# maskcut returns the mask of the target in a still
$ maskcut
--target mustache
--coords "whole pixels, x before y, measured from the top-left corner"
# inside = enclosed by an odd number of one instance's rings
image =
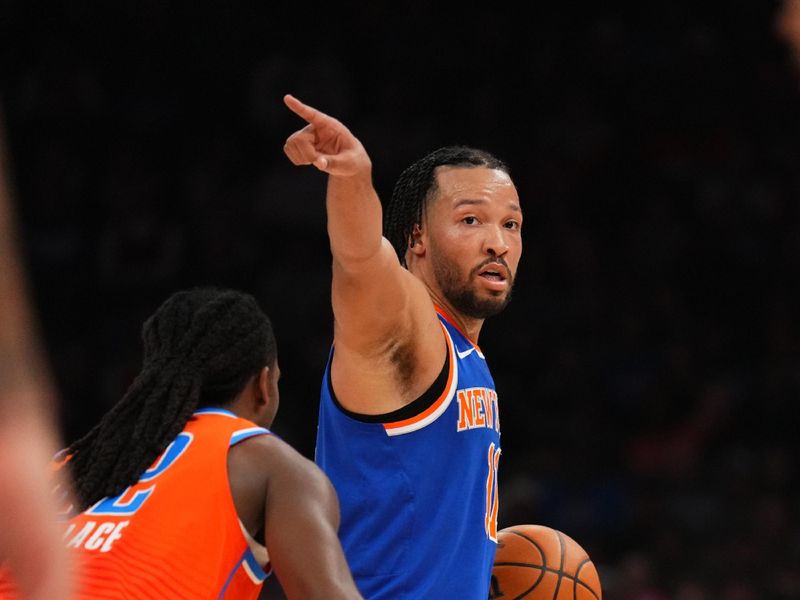
[[[471,278],[476,277],[481,269],[490,264],[494,263],[501,264],[506,270],[508,274],[508,278],[510,282],[514,282],[515,275],[503,257],[496,256],[494,257],[490,257],[483,261],[471,271]]]

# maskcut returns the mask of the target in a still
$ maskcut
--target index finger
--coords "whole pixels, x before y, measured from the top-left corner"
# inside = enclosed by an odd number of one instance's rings
[[[290,94],[286,94],[284,97],[284,102],[289,109],[310,124],[317,124],[327,119],[332,118],[311,106],[305,104]]]

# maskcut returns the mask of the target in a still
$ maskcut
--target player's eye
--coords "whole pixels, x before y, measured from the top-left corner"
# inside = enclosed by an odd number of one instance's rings
[[[473,216],[467,216],[462,219],[462,220],[465,224],[470,225],[477,224],[477,218]]]
[[[505,229],[506,228],[512,230],[519,230],[521,226],[520,222],[514,221],[509,221],[504,224]]]

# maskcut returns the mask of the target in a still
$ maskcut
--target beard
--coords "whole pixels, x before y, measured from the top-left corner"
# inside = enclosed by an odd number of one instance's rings
[[[439,254],[433,263],[433,269],[437,282],[445,297],[458,311],[470,318],[485,319],[499,313],[507,306],[511,299],[514,280],[513,275],[504,260],[499,257],[489,259],[471,270],[466,280],[462,280],[459,274],[458,265]],[[489,297],[479,297],[474,289],[472,284],[481,268],[490,262],[498,262],[506,266],[508,273],[508,289],[504,292],[489,291]]]

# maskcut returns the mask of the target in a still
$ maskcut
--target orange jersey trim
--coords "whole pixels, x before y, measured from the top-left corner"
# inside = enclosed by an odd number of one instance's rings
[[[482,354],[482,352],[478,344],[471,340],[454,321],[450,315],[443,310],[440,306],[434,304],[434,307],[437,313],[459,332],[478,352]]]

